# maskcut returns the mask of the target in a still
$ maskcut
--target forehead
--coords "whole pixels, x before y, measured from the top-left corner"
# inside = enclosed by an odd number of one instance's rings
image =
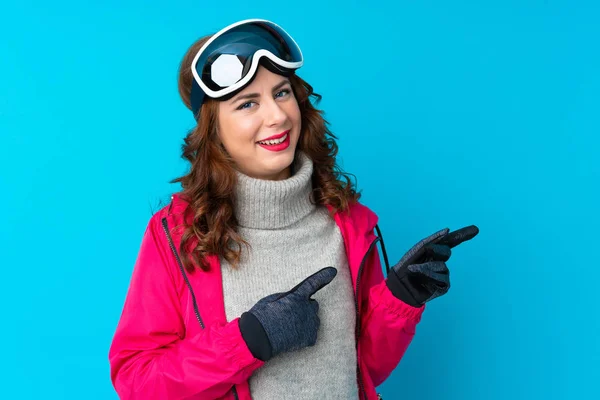
[[[289,79],[283,76],[274,73],[260,65],[255,76],[251,83],[241,92],[253,92],[261,90],[270,90],[274,86],[284,81],[289,81]]]

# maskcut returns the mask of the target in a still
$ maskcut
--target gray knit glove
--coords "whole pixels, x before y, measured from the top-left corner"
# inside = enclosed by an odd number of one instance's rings
[[[242,335],[253,355],[260,360],[267,361],[280,353],[298,350],[315,344],[320,323],[318,315],[319,306],[316,300],[310,298],[314,294],[332,281],[337,274],[337,270],[331,266],[321,270],[307,278],[288,292],[273,294],[262,299],[247,312],[240,317],[239,324]]]

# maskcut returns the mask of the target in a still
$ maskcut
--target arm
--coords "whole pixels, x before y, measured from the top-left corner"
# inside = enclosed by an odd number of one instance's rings
[[[369,291],[363,300],[361,306],[361,334],[359,340],[362,358],[367,368],[374,385],[378,386],[385,381],[397,366],[414,337],[416,327],[424,310],[424,306],[419,308],[413,307],[403,302],[392,295],[385,282],[377,249],[374,249],[370,256],[362,284],[367,285],[364,289]]]
[[[236,384],[246,381],[263,362],[253,357],[241,335],[237,319],[225,324],[208,326],[193,337],[186,336],[169,254],[159,238],[161,234],[159,220],[154,216],[144,235],[140,251],[134,269],[122,314],[115,333],[109,354],[112,382],[120,398],[128,400],[141,399],[181,399],[196,395],[209,400],[223,396]]]
[[[390,271],[388,277],[384,281],[377,251],[372,254],[371,277],[367,284],[371,284],[367,303],[363,305],[366,315],[363,322],[365,333],[361,343],[365,346],[365,358],[375,385],[381,384],[389,375],[400,360],[414,336],[416,325],[420,319],[425,303],[445,294],[450,288],[449,271],[446,264],[451,255],[451,249],[463,242],[470,240],[478,234],[479,229],[473,224],[450,233],[447,227],[420,241],[410,249]]]

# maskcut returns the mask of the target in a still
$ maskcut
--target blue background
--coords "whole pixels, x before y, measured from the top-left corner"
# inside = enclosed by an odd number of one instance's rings
[[[394,262],[416,241],[441,228],[477,224],[482,231],[476,239],[456,249],[450,264],[454,286],[448,295],[431,303],[404,360],[381,389],[386,399],[567,399],[596,397],[600,360],[598,290],[600,151],[600,8],[595,1],[483,1],[329,2],[258,2],[140,1],[66,2],[26,1],[5,3],[0,14],[0,206],[3,212],[0,234],[2,277],[0,285],[2,361],[0,397],[26,399],[117,399],[109,379],[108,351],[146,224],[156,206],[178,188],[167,181],[185,172],[186,164],[178,157],[183,137],[194,121],[179,99],[176,84],[178,64],[192,41],[237,20],[256,17],[271,19],[288,29],[302,47],[307,62],[299,73],[325,96],[321,106],[339,139],[341,166],[356,176],[365,202],[379,214],[390,258]]]

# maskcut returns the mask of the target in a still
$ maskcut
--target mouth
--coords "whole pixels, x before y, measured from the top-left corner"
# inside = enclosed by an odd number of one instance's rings
[[[277,135],[272,136],[263,140],[256,142],[259,144],[264,146],[268,146],[277,145],[282,143],[286,141],[289,135],[290,130],[287,130]]]
[[[271,152],[275,152],[275,153],[284,151],[288,149],[291,144],[290,135],[290,131],[288,130],[279,134],[258,142],[256,143],[262,148]]]

